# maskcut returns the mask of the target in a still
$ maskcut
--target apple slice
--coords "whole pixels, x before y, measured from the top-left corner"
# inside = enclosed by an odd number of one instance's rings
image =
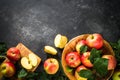
[[[26,69],[28,70],[32,69],[32,66],[28,58],[26,57],[22,57],[21,61],[21,65]]]
[[[50,54],[55,55],[57,54],[57,50],[54,48],[50,46],[45,46],[44,49],[45,52]]]
[[[22,57],[21,61],[21,65],[26,69],[29,70],[36,66],[37,64],[37,60],[36,55],[35,55],[32,53],[31,53],[27,56],[29,57]]]
[[[64,47],[66,44],[68,40],[67,37],[60,34],[57,34],[54,40],[55,47],[63,49],[61,48],[65,48]]]
[[[37,64],[37,60],[36,56],[32,53],[31,52],[28,56],[31,64],[32,64],[32,65],[34,68]]]

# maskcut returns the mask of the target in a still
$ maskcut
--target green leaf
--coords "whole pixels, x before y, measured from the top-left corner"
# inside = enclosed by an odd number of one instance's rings
[[[47,76],[46,72],[42,71],[41,73],[40,71],[40,76],[39,80],[50,80],[48,78],[48,74]]]
[[[108,69],[108,59],[102,58],[97,58],[94,62],[93,66],[94,65],[93,67],[100,76],[101,77],[107,76],[106,75],[108,72],[107,67]]]
[[[79,72],[77,73],[82,77],[87,78],[87,80],[94,80],[94,78],[93,74],[91,70],[86,70],[84,69]]]
[[[74,69],[68,66],[66,68],[67,72],[72,72],[73,70]]]
[[[38,77],[39,74],[36,72],[29,72],[26,77],[28,79],[33,79],[33,80]]]
[[[18,78],[23,78],[27,76],[28,72],[24,69],[23,68],[19,71],[18,76]]]
[[[115,55],[117,62],[116,68],[119,68],[120,66],[120,38],[118,41],[113,43],[112,41],[110,44],[112,47],[115,54]]]
[[[102,51],[100,50],[98,50],[94,48],[91,50],[90,57],[89,58],[92,63],[95,63],[93,62],[97,59],[95,58],[100,58],[101,56]]]
[[[80,47],[80,52],[81,54],[87,51],[88,47],[85,45],[84,45]]]
[[[6,56],[0,56],[0,65],[6,58]]]

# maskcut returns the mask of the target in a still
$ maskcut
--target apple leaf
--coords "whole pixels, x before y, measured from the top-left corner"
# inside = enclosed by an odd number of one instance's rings
[[[18,78],[23,78],[27,76],[28,74],[28,72],[24,69],[23,68],[19,71],[18,76]]]
[[[106,75],[108,72],[107,67],[108,69],[108,59],[102,58],[96,58],[96,60],[95,60],[93,65],[95,65],[93,67],[100,76],[101,77],[107,76]]]
[[[94,48],[92,48],[89,59],[90,59],[90,60],[93,64],[94,62],[96,59],[96,58],[100,58],[101,56],[102,51],[100,50],[98,50]]]
[[[0,56],[0,65],[6,58],[6,56]]]
[[[68,66],[66,68],[67,72],[72,72],[73,70],[74,69]]]
[[[84,45],[80,47],[80,52],[81,54],[87,51],[88,47]]]
[[[25,77],[28,79],[35,80],[38,76],[39,74],[36,72],[28,72],[28,75]]]
[[[79,72],[77,73],[82,77],[87,78],[87,80],[95,80],[94,77],[94,76],[91,70],[86,70],[84,69]]]
[[[119,68],[120,66],[120,38],[118,41],[113,43],[111,42],[110,44],[112,47],[115,54],[116,60],[117,60],[117,64],[116,67]]]

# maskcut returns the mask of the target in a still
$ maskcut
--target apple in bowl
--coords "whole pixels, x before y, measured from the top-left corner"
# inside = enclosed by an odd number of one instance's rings
[[[78,67],[77,68],[75,71],[75,78],[78,80],[87,80],[87,78],[81,77],[79,74],[80,71],[82,70],[86,70],[87,68],[83,65],[81,65]]]
[[[81,62],[80,55],[78,52],[71,52],[67,54],[66,55],[66,59],[65,57],[66,63],[67,63],[69,67],[73,67],[74,68],[80,65]]]
[[[90,55],[90,52],[86,52],[82,54],[81,59],[82,64],[85,64],[83,65],[90,68],[94,66],[93,65],[89,59]]]
[[[88,66],[88,65],[89,64],[84,61],[90,62],[92,61],[89,61],[90,58],[87,53],[89,52],[90,53],[89,55],[91,56],[91,51],[93,48],[97,50],[101,50],[102,54],[99,55],[103,55],[101,56],[100,57],[100,61],[105,61],[107,66],[109,63],[109,59],[103,58],[101,57],[104,55],[110,55],[115,56],[111,46],[110,45],[107,41],[102,38],[104,37],[101,37],[101,35],[97,33],[94,33],[94,34],[86,34],[80,35],[72,39],[68,42],[63,50],[62,54],[62,58],[61,60],[63,69],[65,73],[70,80],[77,80],[77,78],[75,76],[75,70],[71,71],[73,72],[68,72],[66,68],[69,66],[68,62],[66,62],[66,56],[69,52],[70,53],[74,51],[78,51],[76,50],[76,46],[81,40],[85,40],[86,42],[85,46],[86,45],[89,47],[87,51],[86,49],[86,52],[83,52],[86,54],[81,53],[83,54],[80,53],[81,59],[81,64],[79,65],[84,65],[85,67],[90,68],[91,71],[95,66],[96,68],[95,64],[97,64],[97,62],[95,62]],[[106,67],[105,65],[105,69],[107,69],[107,74],[103,77],[102,78],[102,79],[107,80],[111,77],[114,71],[115,67],[116,64],[114,63],[110,64],[113,65],[113,68],[109,70],[106,68]],[[89,40],[89,37],[92,35],[93,35],[95,34],[96,35],[100,35],[92,38],[94,38],[94,39],[93,41]],[[97,61],[98,60],[99,62],[99,59],[98,58],[94,59]],[[101,80],[101,78],[97,78],[97,80]],[[77,69],[77,67],[72,68],[75,69]],[[104,62],[100,62],[98,63],[103,63]],[[97,68],[99,69],[98,66]],[[113,58],[112,60],[114,60]]]

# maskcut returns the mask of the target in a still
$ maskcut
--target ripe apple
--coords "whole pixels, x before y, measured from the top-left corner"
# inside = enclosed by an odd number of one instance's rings
[[[112,80],[120,80],[120,70],[116,71],[115,71],[112,76]]]
[[[7,57],[11,60],[15,61],[19,60],[21,56],[20,53],[19,49],[16,48],[16,47],[12,47],[8,49],[7,53]]]
[[[103,55],[102,58],[104,58],[108,59],[108,70],[116,69],[115,68],[117,63],[116,58],[112,55]]]
[[[22,57],[21,60],[21,64],[23,67],[24,68],[28,70],[29,70],[36,66],[37,64],[37,60],[36,55],[35,55],[32,53],[31,53],[27,56],[29,57]]]
[[[81,64],[80,55],[78,52],[71,52],[67,54],[66,55],[65,59],[68,66],[71,67],[75,68],[76,67],[80,65]]]
[[[84,69],[88,69],[83,65],[80,65],[75,71],[75,76],[77,80],[87,80],[87,78],[82,77],[77,73]]]
[[[101,34],[95,33],[94,34],[90,34],[86,39],[86,43],[90,48],[94,48],[99,49],[103,46],[103,36],[102,38]]]
[[[14,64],[11,62],[3,62],[0,67],[1,74],[6,77],[12,77],[15,73],[16,70]]]
[[[59,63],[58,63],[57,59],[53,58],[47,58],[49,59],[45,60],[44,65],[44,69],[46,72],[46,73],[50,74],[54,74],[58,71],[59,67]]]
[[[80,40],[76,45],[76,50],[79,54],[81,50],[80,51],[81,46],[87,45],[86,44],[86,40]]]
[[[84,52],[81,56],[81,61],[83,65],[90,68],[94,66],[93,65],[89,59],[90,55],[90,52]]]

